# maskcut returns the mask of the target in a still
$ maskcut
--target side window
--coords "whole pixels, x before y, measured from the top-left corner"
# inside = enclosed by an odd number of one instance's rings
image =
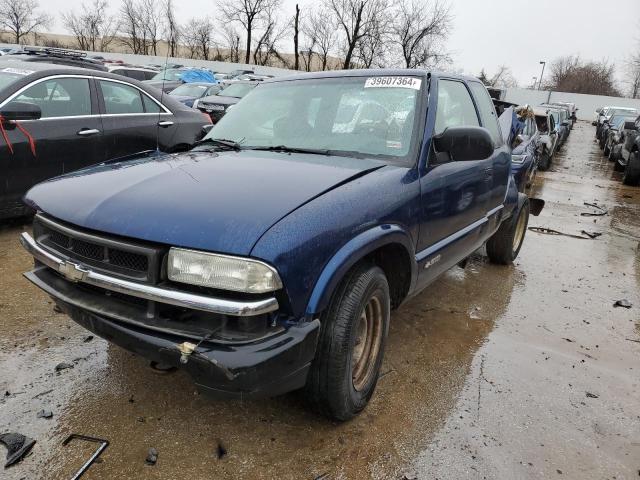
[[[482,126],[486,128],[490,133],[495,145],[498,146],[503,144],[501,132],[493,102],[486,89],[483,85],[477,82],[470,82],[469,85],[477,102],[478,108],[482,122]]]
[[[438,96],[436,117],[435,134],[443,132],[447,127],[466,126],[480,126],[475,108],[470,95],[464,83],[456,81],[444,80],[440,80],[438,84]]]
[[[151,71],[146,71],[144,72],[145,80],[150,80],[154,78],[157,74],[157,72]]]
[[[549,117],[550,123],[550,130],[552,133],[555,129],[555,121],[554,117],[550,115]]]
[[[158,113],[160,112],[160,108],[158,104],[151,99],[146,95],[142,93],[142,96],[144,107],[146,113]]]
[[[42,118],[63,117],[86,115],[91,115],[91,99],[89,83],[89,79],[71,78],[58,78],[40,82],[28,88],[21,94],[12,101],[30,103],[38,105],[41,109],[42,113]]]
[[[99,80],[105,107],[105,114],[139,114],[144,113],[144,108],[140,92],[135,88],[131,86],[119,83],[103,80]]]

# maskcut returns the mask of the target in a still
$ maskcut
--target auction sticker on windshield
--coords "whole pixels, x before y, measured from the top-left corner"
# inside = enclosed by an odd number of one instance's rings
[[[421,79],[404,76],[380,76],[378,77],[370,77],[366,79],[364,88],[406,88],[419,90],[421,85]]]

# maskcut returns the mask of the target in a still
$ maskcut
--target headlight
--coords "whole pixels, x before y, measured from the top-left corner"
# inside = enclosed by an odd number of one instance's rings
[[[522,164],[525,160],[527,156],[528,155],[518,155],[512,154],[512,163]]]
[[[224,290],[251,293],[263,293],[277,290],[283,287],[279,276],[275,269],[265,263],[255,260],[177,248],[171,248],[168,255],[168,278],[173,281]]]

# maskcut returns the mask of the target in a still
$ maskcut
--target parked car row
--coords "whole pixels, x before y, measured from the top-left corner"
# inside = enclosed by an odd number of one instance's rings
[[[512,147],[512,169],[519,191],[523,192],[528,194],[535,178],[537,170],[544,171],[550,169],[555,153],[559,151],[567,139],[576,119],[576,108],[574,104],[566,103],[559,103],[543,104],[534,108],[527,105],[520,106],[499,100],[494,98],[494,104],[499,111],[503,112],[501,116],[501,124],[505,134],[505,141]]]
[[[596,127],[596,136],[599,146],[610,161],[614,162],[614,170],[623,173],[622,182],[626,185],[636,186],[640,184],[640,160],[639,156],[640,146],[640,116],[638,110],[633,108],[609,106],[596,109],[596,119],[592,122]]]

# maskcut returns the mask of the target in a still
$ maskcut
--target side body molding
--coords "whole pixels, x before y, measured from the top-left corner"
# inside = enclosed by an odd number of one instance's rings
[[[312,318],[328,306],[331,296],[346,273],[360,260],[372,252],[385,245],[398,244],[405,248],[410,259],[411,269],[411,284],[408,292],[412,292],[416,284],[417,272],[414,244],[408,233],[398,225],[390,224],[383,224],[364,231],[343,245],[325,266],[313,289],[306,311],[306,318]]]

